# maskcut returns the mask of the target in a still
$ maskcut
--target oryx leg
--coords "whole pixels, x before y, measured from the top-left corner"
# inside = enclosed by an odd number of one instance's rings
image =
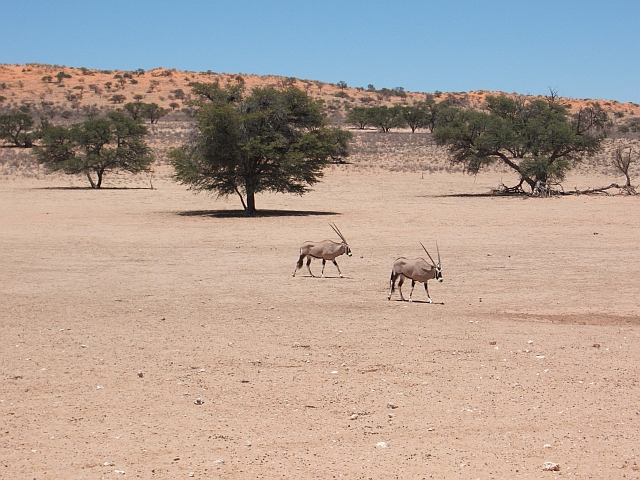
[[[410,293],[409,302],[412,302],[412,296],[416,281],[412,279],[411,289]],[[426,283],[425,284],[426,286]]]
[[[324,270],[326,262],[326,260],[324,259],[322,259],[322,269],[321,276],[324,277]]]
[[[336,267],[339,273],[340,278],[343,278],[343,276],[335,259],[332,260],[333,263]]]
[[[305,255],[301,254],[299,259],[297,263],[293,273],[292,275],[294,278],[296,273],[302,266]]]
[[[404,282],[404,278],[406,278],[402,275],[400,275],[400,278],[398,282],[398,289],[402,301],[406,301],[405,300],[403,296],[401,288]]]
[[[428,287],[427,282],[424,282],[424,285],[425,289],[429,302],[429,303],[433,303],[433,302],[430,296],[428,291]]]
[[[395,283],[397,278],[397,274],[392,270],[390,278],[390,288],[388,298],[389,301],[395,288]]]
[[[310,269],[310,264],[312,259],[313,258],[309,256],[308,255],[306,265],[309,273],[313,278],[314,276]]]

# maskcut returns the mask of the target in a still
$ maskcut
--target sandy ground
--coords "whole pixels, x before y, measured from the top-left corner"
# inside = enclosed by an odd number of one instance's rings
[[[303,197],[262,195],[257,208],[276,210],[272,215],[249,219],[233,215],[240,202],[196,195],[164,179],[154,182],[157,189],[78,189],[59,179],[2,181],[0,192],[0,479],[190,478],[467,478],[640,478],[640,311],[639,197],[573,197],[529,200],[455,195],[486,193],[501,177],[353,171],[334,167],[315,191]],[[387,298],[390,265],[397,256],[422,256],[421,240],[434,256],[436,239],[441,249],[444,283],[430,282],[431,306],[419,284],[412,303]],[[355,256],[338,258],[344,279],[328,264],[325,278],[291,277],[301,242],[335,237],[327,223],[335,221],[348,239]],[[611,182],[576,177],[566,183],[589,187]],[[542,471],[546,461],[559,463],[559,471]]]

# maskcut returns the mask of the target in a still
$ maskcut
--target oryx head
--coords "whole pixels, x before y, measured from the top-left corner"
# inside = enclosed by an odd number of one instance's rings
[[[436,266],[436,264],[422,243],[420,242],[421,245],[429,257],[432,263],[433,268],[435,268],[435,279],[440,282],[443,282],[442,272],[440,259],[439,248],[437,242],[436,242],[438,257],[438,262]]]
[[[342,244],[345,248],[345,252],[348,256],[352,256],[352,253],[350,248],[346,240],[339,230],[335,224],[335,223],[331,224],[330,222],[329,226],[330,225],[337,235],[341,238],[342,242]]]

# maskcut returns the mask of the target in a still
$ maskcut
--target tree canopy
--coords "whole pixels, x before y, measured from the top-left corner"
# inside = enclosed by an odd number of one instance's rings
[[[199,83],[194,86],[193,94],[200,99],[193,102],[198,108],[195,130],[191,140],[186,144],[169,152],[176,180],[194,190],[214,192],[219,196],[238,195],[246,212],[251,215],[256,212],[255,193],[266,191],[302,195],[323,176],[323,169],[329,162],[338,160],[348,155],[349,132],[328,126],[323,116],[321,103],[294,87],[278,90],[274,88],[256,88],[245,98],[241,84],[221,88],[218,83],[206,84]]]
[[[205,106],[208,102],[219,103],[231,103],[240,101],[244,94],[244,84],[228,85],[224,88],[220,87],[219,82],[206,83],[204,82],[197,82],[193,84],[192,93],[199,99],[191,103],[198,106]]]
[[[433,136],[437,143],[447,148],[453,162],[463,164],[467,172],[475,174],[485,167],[497,161],[502,162],[520,175],[519,190],[525,182],[533,192],[537,185],[562,181],[571,167],[585,157],[593,155],[600,150],[607,122],[607,115],[598,104],[593,104],[574,115],[570,115],[567,106],[559,103],[554,95],[545,100],[541,99],[513,98],[502,95],[487,97],[486,111],[474,111],[451,107],[439,109]]]
[[[369,112],[370,108],[358,106],[351,108],[346,117],[346,122],[355,126],[360,129],[364,129],[370,122],[370,117]]]
[[[146,104],[146,103],[139,101],[131,102],[124,104],[123,108],[134,120],[138,120],[142,115],[143,110]]]
[[[428,123],[428,113],[425,102],[419,102],[416,104],[411,106],[407,106],[403,108],[403,115],[405,122],[411,129],[414,134],[416,129],[426,127]]]
[[[371,107],[368,109],[369,123],[377,127],[383,132],[388,133],[391,128],[398,128],[403,127],[407,124],[403,114],[403,108],[399,106],[388,107],[383,105],[384,106]]]
[[[30,131],[34,125],[34,119],[29,115],[21,111],[16,113],[12,113],[0,115],[0,139],[10,143],[12,146],[25,148],[29,148],[33,146],[34,135]]]
[[[169,113],[169,110],[161,107],[155,103],[148,103],[144,104],[140,113],[141,115],[149,120],[151,124],[157,124],[159,119]]]
[[[155,103],[147,103],[139,101],[124,103],[123,110],[135,120],[145,118],[149,120],[151,124],[157,124],[158,120],[169,113],[169,110],[161,107]]]
[[[350,110],[346,118],[346,122],[355,126],[360,129],[364,129],[368,124],[378,128],[383,132],[389,132],[391,128],[402,128],[408,126],[414,134],[417,129],[428,129],[432,131],[435,125],[436,119],[439,111],[447,106],[442,103],[436,103],[432,98],[425,101],[417,102],[413,105],[388,107],[384,106],[364,107],[360,106],[354,107]]]
[[[149,148],[143,138],[148,132],[147,127],[139,121],[133,119],[121,112],[110,112],[107,117],[89,120],[73,125],[69,128],[62,126],[49,126],[42,130],[41,146],[35,148],[37,160],[52,172],[61,171],[67,174],[86,174],[92,188],[101,188],[103,176],[106,171],[122,170],[132,173],[148,171],[153,160]],[[92,174],[96,175],[96,180],[92,179]]]

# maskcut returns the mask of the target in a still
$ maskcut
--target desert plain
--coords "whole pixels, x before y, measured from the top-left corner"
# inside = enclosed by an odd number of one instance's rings
[[[256,200],[262,215],[246,219],[236,198],[220,199],[194,194],[171,180],[167,165],[159,167],[151,190],[148,178],[109,175],[102,190],[90,190],[81,178],[57,176],[4,176],[0,188],[0,479],[244,478],[465,479],[640,478],[640,325],[639,198],[628,196],[575,196],[529,199],[485,195],[495,186],[513,179],[498,170],[472,177],[454,171],[394,172],[355,165],[329,166],[324,180],[303,197],[263,193]],[[432,305],[419,283],[411,303],[388,297],[390,267],[395,258],[424,256],[419,240],[435,255],[438,241],[445,282],[429,282]],[[292,278],[301,242],[335,237],[328,223],[337,223],[355,254],[337,258],[345,278],[328,262],[324,278],[310,278],[304,268]],[[609,184],[610,179],[593,174],[572,176],[565,183],[583,188]],[[559,470],[543,471],[545,462],[557,462]],[[318,276],[322,265],[315,260],[310,267]]]

